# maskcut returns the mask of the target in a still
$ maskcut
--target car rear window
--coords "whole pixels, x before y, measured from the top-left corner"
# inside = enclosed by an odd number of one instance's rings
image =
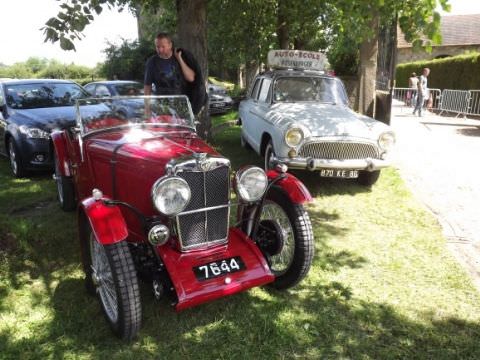
[[[6,101],[8,106],[14,109],[29,109],[68,106],[73,106],[76,99],[89,97],[88,93],[75,83],[35,83],[33,84],[16,84],[6,85]]]
[[[123,84],[119,84],[115,85],[115,88],[119,96],[124,96],[143,95],[144,93],[143,88],[143,84],[139,83],[127,83]]]

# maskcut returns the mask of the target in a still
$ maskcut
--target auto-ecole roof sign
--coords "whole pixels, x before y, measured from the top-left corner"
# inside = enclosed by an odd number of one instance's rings
[[[299,50],[270,50],[268,54],[267,60],[269,67],[282,68],[290,68],[310,70],[325,70],[328,61],[324,53]]]

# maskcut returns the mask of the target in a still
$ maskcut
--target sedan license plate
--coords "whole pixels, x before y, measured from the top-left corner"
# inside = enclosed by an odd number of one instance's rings
[[[240,256],[235,256],[237,257],[233,257],[212,262],[199,266],[193,267],[193,270],[198,281],[203,281],[219,277],[228,274],[240,271],[245,269],[246,267]]]
[[[358,178],[358,170],[354,170],[334,169],[321,169],[320,172],[320,176],[323,177],[345,178],[349,179],[350,178]]]

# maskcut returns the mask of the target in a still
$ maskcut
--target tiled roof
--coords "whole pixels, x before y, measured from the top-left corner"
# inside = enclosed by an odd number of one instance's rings
[[[480,44],[480,14],[472,14],[468,15],[457,15],[443,16],[441,19],[441,26],[440,24],[442,39],[441,46],[464,45],[476,45]],[[403,33],[399,30],[398,41],[398,48],[403,48],[412,47],[411,43],[405,41]]]

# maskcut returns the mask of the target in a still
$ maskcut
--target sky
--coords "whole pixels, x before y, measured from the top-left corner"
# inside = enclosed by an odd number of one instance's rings
[[[116,9],[108,10],[106,6],[101,14],[95,17],[94,22],[86,27],[84,33],[85,37],[80,41],[75,41],[76,51],[62,51],[58,43],[44,43],[44,35],[40,29],[50,17],[54,17],[58,13],[61,2],[54,0],[0,0],[0,43],[1,47],[0,54],[0,63],[11,65],[16,62],[24,62],[30,57],[35,57],[51,59],[56,59],[62,63],[82,65],[92,67],[106,59],[102,51],[107,47],[106,41],[117,44],[121,43],[122,39],[133,40],[137,38],[137,26],[135,17],[125,8],[121,13]]]
[[[40,29],[49,18],[58,14],[60,2],[55,0],[0,0],[0,42],[1,46],[0,57],[0,63],[11,65],[16,62],[24,62],[30,57],[37,57],[57,60],[62,63],[84,65],[92,67],[106,59],[102,51],[107,47],[107,41],[116,44],[120,44],[122,39],[133,40],[137,38],[137,32],[136,21],[133,15],[126,10],[121,13],[116,9],[109,10],[105,8],[101,15],[97,16],[92,24],[87,27],[84,33],[85,37],[80,41],[75,41],[76,51],[61,51],[59,44],[44,43],[44,36]],[[480,13],[480,0],[448,0],[452,7],[450,13],[442,13],[442,15],[456,15]]]

